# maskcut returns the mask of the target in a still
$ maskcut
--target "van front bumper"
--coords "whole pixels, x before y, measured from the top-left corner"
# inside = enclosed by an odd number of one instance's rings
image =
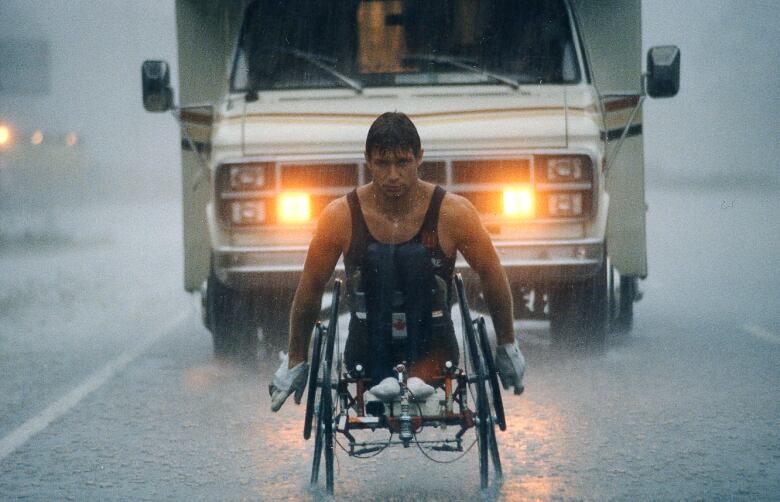
[[[497,252],[511,282],[563,282],[587,278],[595,274],[601,268],[604,258],[604,240],[595,238],[584,239],[509,241],[494,241]],[[215,249],[215,270],[219,279],[230,286],[242,289],[251,289],[269,287],[294,288],[300,276],[308,249],[307,244],[286,246],[223,246]],[[468,270],[467,262],[459,255],[456,264],[458,270]],[[339,260],[336,267],[337,272],[343,273],[343,261]]]

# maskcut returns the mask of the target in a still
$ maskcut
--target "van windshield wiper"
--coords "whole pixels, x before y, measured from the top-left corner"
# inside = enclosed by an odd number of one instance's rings
[[[309,52],[302,51],[295,49],[282,49],[281,52],[287,53],[299,58],[321,69],[353,89],[358,93],[363,93],[363,87],[361,83],[339,72],[327,64],[325,63],[335,63],[332,59],[325,56]]]
[[[462,60],[451,56],[441,55],[406,55],[403,60],[411,60],[426,61],[446,64],[469,71],[473,73],[482,75],[510,86],[514,89],[518,89],[520,86],[519,82],[513,79],[482,69],[475,65],[467,63],[466,60]]]

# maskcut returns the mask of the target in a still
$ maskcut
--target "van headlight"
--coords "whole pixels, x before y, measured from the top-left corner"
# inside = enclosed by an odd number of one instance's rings
[[[230,202],[230,223],[236,226],[249,226],[262,224],[266,222],[266,205],[265,201],[245,200],[234,200]]]
[[[562,193],[552,193],[547,196],[547,203],[548,214],[553,217],[578,217],[583,215],[583,194],[579,192],[564,192]]]
[[[547,177],[548,181],[557,181],[561,180],[572,181],[579,181],[583,179],[583,163],[581,158],[577,157],[565,157],[561,158],[551,157],[547,159]]]
[[[252,164],[242,165],[238,164],[226,166],[228,173],[228,186],[231,191],[260,190],[266,186],[266,166],[262,164]]]
[[[508,217],[519,218],[526,218],[533,217],[534,213],[534,191],[529,187],[506,187],[503,192],[503,203],[504,215]]]
[[[587,154],[547,154],[534,156],[534,176],[535,186],[539,200],[536,217],[541,218],[581,219],[590,217],[593,213],[593,204],[595,199],[596,175],[594,168],[595,159]]]
[[[223,164],[218,167],[215,186],[218,195],[230,193],[239,193],[263,191],[273,189],[275,182],[273,164],[266,162],[249,162],[247,163],[235,163]]]
[[[569,182],[582,183],[591,182],[593,179],[593,173],[592,160],[589,155],[576,154],[574,155],[539,155],[535,157],[537,181],[552,183],[564,183]]]
[[[277,199],[277,217],[279,223],[288,224],[296,224],[307,223],[311,218],[311,198],[308,193],[300,192],[282,192]]]

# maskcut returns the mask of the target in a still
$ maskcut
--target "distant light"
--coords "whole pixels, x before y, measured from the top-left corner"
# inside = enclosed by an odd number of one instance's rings
[[[6,126],[4,125],[0,125],[0,146],[4,146],[10,142],[11,137],[11,133],[10,129]]]
[[[78,140],[78,137],[75,132],[71,132],[67,134],[65,139],[66,143],[69,147],[71,147],[75,146]]]
[[[43,141],[43,135],[42,131],[38,130],[37,130],[32,134],[31,139],[31,143],[34,145],[40,145]]]

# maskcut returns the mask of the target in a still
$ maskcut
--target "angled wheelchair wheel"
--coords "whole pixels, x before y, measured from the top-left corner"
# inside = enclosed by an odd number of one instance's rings
[[[315,401],[317,390],[317,383],[322,357],[324,330],[319,322],[315,327],[312,345],[312,358],[309,372],[306,407],[303,434],[304,439],[308,440],[311,436],[311,432],[315,409]]]
[[[325,359],[322,366],[323,371],[318,383],[320,398],[317,408],[317,415],[314,452],[310,483],[315,486],[319,480],[319,474],[322,458],[325,457],[326,490],[329,495],[333,495],[334,479],[333,421],[332,390],[330,372],[325,370],[329,367]]]
[[[480,342],[480,346],[484,358],[492,400],[493,408],[495,416],[491,416],[491,421],[488,432],[489,438],[489,448],[491,459],[493,463],[496,480],[500,481],[503,477],[501,461],[496,436],[495,427],[497,424],[500,430],[506,431],[506,423],[502,397],[499,385],[496,367],[488,339],[486,326],[484,318],[480,316],[476,323]]]
[[[503,473],[495,430],[495,426],[492,422],[489,426],[488,437],[489,444],[488,444],[491,460],[493,462],[494,472],[494,482],[501,483],[503,480]]]
[[[314,454],[313,452],[310,482],[311,485],[316,485],[318,481],[323,447],[323,428],[318,413],[316,425],[315,437]]]
[[[497,370],[488,338],[485,320],[481,315],[477,322],[477,329],[479,334],[480,346],[484,357],[489,380],[489,384],[492,397],[493,407],[496,417],[496,423],[502,432],[506,430],[506,422],[502,396],[499,384]]]
[[[333,373],[333,357],[336,335],[338,328],[338,310],[341,281],[337,279],[333,289],[333,302],[329,322],[326,329],[319,325],[315,335],[315,352],[321,356],[317,362],[318,369],[314,371],[314,355],[312,361],[309,385],[309,393],[307,404],[308,433],[311,434],[311,421],[316,415],[316,422],[315,443],[310,482],[314,486],[318,481],[322,456],[325,456],[326,488],[329,495],[333,495],[334,477],[334,432],[333,428],[334,398]],[[304,423],[304,438],[307,432],[307,424]],[[312,419],[308,419],[311,408]],[[319,401],[315,398],[318,393]],[[319,344],[320,350],[316,350]]]
[[[498,453],[490,402],[487,391],[488,372],[483,354],[480,345],[478,333],[472,320],[466,298],[461,274],[457,274],[455,280],[459,301],[468,355],[471,362],[473,373],[468,371],[468,364],[466,369],[469,374],[469,381],[475,390],[476,398],[476,427],[479,456],[480,484],[482,489],[487,489],[489,480],[489,463],[492,458],[496,472],[496,477],[500,480],[501,472],[500,459],[498,459]]]
[[[489,401],[486,388],[487,373],[474,328],[473,323],[469,322],[465,334],[466,335],[469,354],[474,373],[470,375],[476,395],[476,426],[479,455],[480,483],[482,489],[487,489],[489,478],[489,452],[490,430],[492,426]]]

